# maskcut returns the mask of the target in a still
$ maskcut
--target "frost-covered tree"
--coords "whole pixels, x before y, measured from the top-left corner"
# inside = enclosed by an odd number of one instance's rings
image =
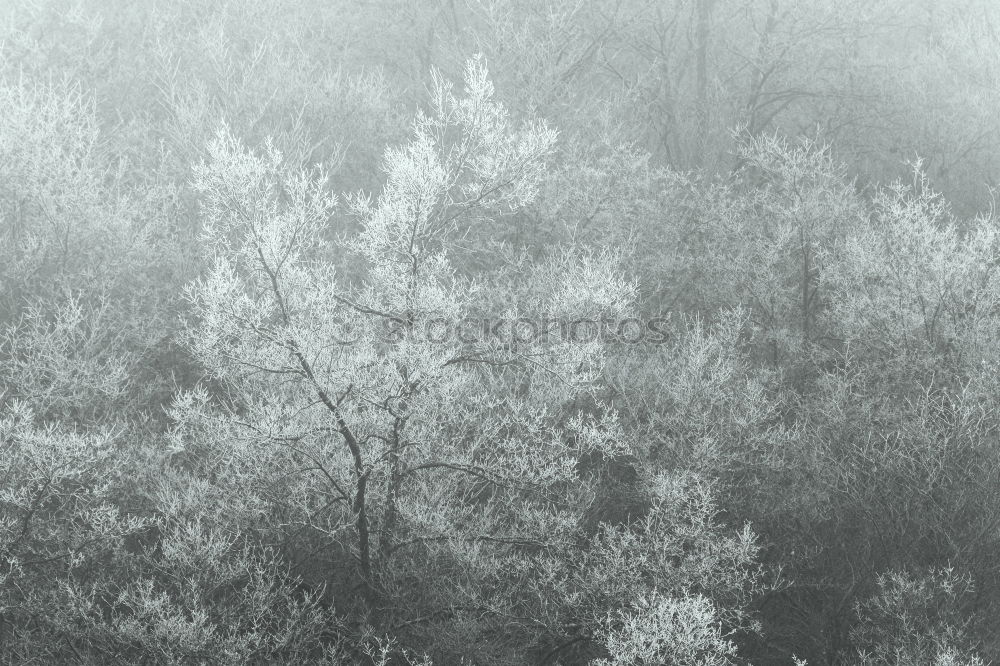
[[[879,577],[877,594],[856,607],[860,622],[852,632],[858,652],[858,663],[867,666],[871,664],[891,664],[895,666],[930,664],[937,666],[979,666],[984,663],[974,652],[966,629],[969,623],[958,608],[960,600],[971,591],[972,585],[968,577],[960,576],[951,569],[938,569],[915,576],[896,571]]]
[[[493,94],[484,64],[475,58],[467,64],[463,94],[436,76],[427,113],[417,113],[409,143],[385,151],[386,184],[378,197],[348,197],[362,229],[335,251],[325,240],[335,203],[324,172],[298,170],[270,146],[253,153],[224,130],[210,148],[211,160],[196,169],[196,187],[202,192],[206,243],[212,253],[212,269],[188,290],[194,313],[187,344],[225,390],[214,402],[203,393],[179,397],[171,451],[178,461],[219,460],[214,484],[234,502],[271,517],[273,538],[312,573],[332,567],[340,612],[367,614],[380,631],[407,637],[415,646],[429,645],[442,655],[464,655],[480,663],[521,661],[539,635],[554,641],[568,632],[566,616],[531,601],[528,581],[545,577],[546,566],[566,567],[588,535],[588,511],[596,495],[595,461],[627,460],[636,450],[606,406],[581,413],[601,369],[602,343],[562,330],[574,319],[627,314],[635,285],[616,274],[614,254],[562,251],[524,272],[513,258],[491,261],[488,275],[471,271],[462,238],[487,232],[493,220],[531,202],[556,134],[540,123],[514,127]],[[714,560],[737,587],[753,583],[752,547],[744,545],[743,556]],[[643,573],[597,611],[600,617],[625,605],[634,585],[653,586],[666,569]],[[626,541],[648,547],[670,536],[651,515]],[[691,580],[677,586],[679,598],[697,586],[699,613],[718,591],[713,582]],[[354,281],[339,272],[335,255],[360,272]],[[583,635],[594,642],[606,625],[594,622]],[[597,541],[608,546],[625,536],[611,531]],[[576,594],[549,602],[573,605]],[[652,478],[638,484],[653,497]],[[692,518],[699,529],[709,529],[706,518]]]

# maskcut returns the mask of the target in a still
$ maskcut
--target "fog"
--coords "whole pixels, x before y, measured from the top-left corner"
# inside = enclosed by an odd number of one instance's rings
[[[0,662],[12,664],[466,664],[980,666],[1000,660],[1000,230],[995,203],[1000,167],[1000,4],[992,0],[173,0],[0,0]]]

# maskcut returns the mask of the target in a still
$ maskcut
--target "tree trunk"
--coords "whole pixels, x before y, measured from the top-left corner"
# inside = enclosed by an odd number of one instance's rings
[[[697,143],[695,150],[694,162],[696,166],[705,166],[705,152],[707,148],[708,118],[708,50],[709,46],[711,13],[715,0],[696,0],[697,4],[696,41],[696,103]]]

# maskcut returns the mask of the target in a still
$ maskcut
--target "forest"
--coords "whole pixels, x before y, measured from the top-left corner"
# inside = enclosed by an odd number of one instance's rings
[[[22,665],[707,666],[985,666],[1000,661],[1000,1],[972,0],[0,0],[0,664]]]

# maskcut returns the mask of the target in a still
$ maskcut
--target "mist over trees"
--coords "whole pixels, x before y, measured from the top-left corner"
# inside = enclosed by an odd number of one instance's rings
[[[978,666],[1000,661],[1000,227],[995,200],[1000,168],[1000,4],[990,0],[196,0],[9,0],[0,4],[0,662],[12,664],[468,664]]]

